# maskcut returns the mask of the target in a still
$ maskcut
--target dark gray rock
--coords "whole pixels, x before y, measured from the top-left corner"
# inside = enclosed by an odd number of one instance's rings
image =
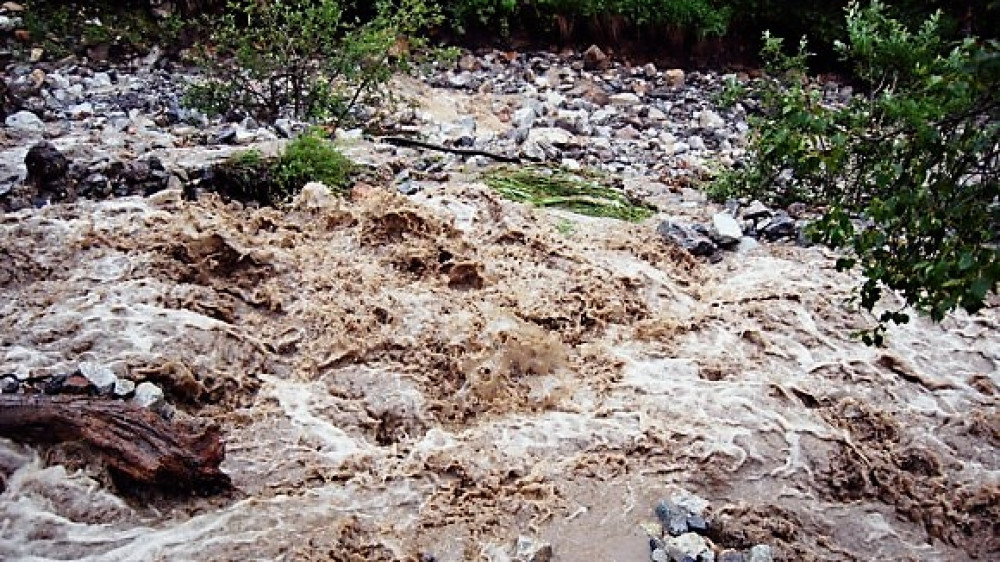
[[[657,229],[657,233],[668,241],[680,246],[695,256],[714,256],[719,248],[709,239],[707,228],[702,227],[702,233],[695,227],[690,227],[670,221],[664,221]]]
[[[688,532],[687,519],[689,515],[686,510],[677,506],[671,502],[664,500],[656,505],[655,512],[660,521],[664,534],[676,537],[684,534]]]
[[[68,182],[69,161],[55,146],[47,142],[41,142],[30,148],[24,159],[27,170],[26,183],[34,187],[36,191],[35,196],[36,206],[55,201],[72,200],[75,195]]]
[[[779,211],[761,231],[762,235],[770,241],[774,241],[783,238],[787,238],[796,236],[796,221],[783,211]]]
[[[757,200],[753,200],[743,211],[742,217],[747,220],[757,221],[757,220],[769,218],[773,216],[773,211],[761,202]]]
[[[708,531],[709,526],[706,520],[702,517],[698,515],[691,515],[686,518],[687,527],[689,531],[703,535]]]
[[[212,138],[211,142],[214,144],[231,144],[235,143],[237,135],[237,127],[230,125],[219,130]]]
[[[806,204],[801,202],[796,202],[789,205],[787,209],[787,214],[793,218],[802,218],[805,214],[807,212],[808,208]]]
[[[11,394],[15,393],[19,390],[20,384],[16,377],[11,375],[12,376],[6,376],[0,379],[0,394]]]

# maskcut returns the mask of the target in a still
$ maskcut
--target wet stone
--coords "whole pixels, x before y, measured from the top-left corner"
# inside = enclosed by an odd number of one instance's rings
[[[102,365],[88,362],[83,362],[78,365],[79,374],[86,378],[93,387],[97,394],[102,395],[111,393],[115,387],[118,379],[114,373],[108,368]]]
[[[50,378],[44,385],[44,392],[47,394],[75,394],[79,395],[91,393],[93,390],[93,386],[87,378],[79,374],[61,374]]]
[[[738,221],[731,215],[727,213],[716,213],[713,217],[713,224],[711,234],[712,240],[724,247],[729,247],[734,246],[739,243],[743,235],[742,228]]]
[[[716,557],[717,562],[745,562],[745,558],[742,552],[735,550],[724,550]]]
[[[669,538],[665,542],[667,551],[675,562],[681,562],[689,560],[695,562],[701,554],[710,550],[703,537],[694,533],[685,533],[678,536]]]
[[[663,549],[655,549],[651,554],[649,559],[653,562],[671,562],[671,558],[669,554]]]
[[[742,218],[755,221],[761,219],[769,218],[773,215],[773,211],[761,202],[757,200],[753,200],[743,211]]]
[[[550,562],[553,557],[553,550],[550,544],[524,536],[520,536],[517,540],[516,547],[515,562]]]
[[[11,394],[15,393],[19,390],[20,384],[16,377],[12,375],[8,375],[0,379],[0,393],[5,394]]]
[[[715,255],[717,251],[717,247],[709,238],[707,234],[702,234],[692,227],[669,221],[664,221],[657,229],[657,233],[667,240],[680,246],[693,255],[702,257]]]
[[[764,237],[771,241],[787,237],[794,237],[796,234],[796,221],[783,211],[779,211],[770,221],[768,225],[762,228],[761,231]]]
[[[117,378],[113,390],[114,397],[124,398],[129,396],[135,392],[136,385],[132,380]]]
[[[161,408],[165,403],[163,390],[154,384],[149,382],[142,382],[136,387],[133,402],[138,406],[154,410]]]
[[[688,512],[669,501],[664,500],[658,503],[655,509],[656,514],[661,523],[665,535],[677,536],[685,534],[688,530],[687,522]]]
[[[773,557],[771,547],[767,545],[756,545],[750,549],[749,556],[747,562],[773,562]]]
[[[53,185],[64,181],[69,171],[69,161],[55,146],[47,142],[42,142],[31,147],[25,157],[25,163],[28,174],[27,181],[41,187]]]
[[[688,530],[695,533],[702,534],[707,533],[709,525],[705,519],[698,515],[689,515],[686,520]]]

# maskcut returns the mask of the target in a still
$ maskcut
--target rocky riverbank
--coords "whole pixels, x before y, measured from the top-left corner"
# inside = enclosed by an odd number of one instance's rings
[[[716,74],[623,65],[592,51],[565,54],[488,52],[463,57],[456,67],[396,80],[394,90],[410,103],[368,115],[380,122],[378,136],[351,129],[337,134],[345,153],[375,171],[344,200],[313,184],[285,209],[259,208],[203,191],[191,202],[205,168],[241,149],[276,150],[303,126],[288,119],[265,125],[238,113],[213,120],[180,104],[184,83],[197,77],[154,54],[117,66],[76,61],[13,65],[7,73],[13,106],[0,136],[0,283],[8,297],[0,307],[0,389],[5,393],[74,393],[150,406],[163,415],[208,417],[222,426],[230,449],[224,467],[238,490],[232,497],[127,503],[115,495],[84,453],[65,445],[34,451],[3,440],[0,551],[9,559],[72,557],[100,560],[194,559],[646,560],[733,561],[871,559],[959,560],[996,554],[999,308],[893,329],[888,350],[866,348],[850,336],[865,321],[847,301],[856,279],[832,271],[833,257],[799,239],[805,209],[769,209],[753,201],[711,206],[695,186],[715,167],[745,158],[748,103],[722,109],[713,103],[725,80]],[[383,135],[417,137],[432,144],[615,174],[623,191],[657,208],[656,217],[638,225],[531,208],[505,201],[479,181],[492,159],[382,143]]]

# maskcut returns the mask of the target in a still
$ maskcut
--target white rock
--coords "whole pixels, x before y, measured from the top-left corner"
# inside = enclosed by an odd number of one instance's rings
[[[236,130],[234,142],[239,145],[245,145],[253,143],[257,140],[257,136],[256,131],[251,131],[241,127],[237,127]]]
[[[300,210],[322,209],[327,208],[335,208],[338,204],[338,199],[325,184],[317,182],[311,182],[306,184],[295,198],[292,204],[293,208]]]
[[[640,98],[635,94],[627,92],[615,94],[610,96],[610,101],[613,105],[625,107],[639,105],[641,102]]]
[[[78,366],[79,371],[96,389],[99,394],[106,394],[116,387],[117,377],[109,368],[99,364],[88,362],[81,362]]]
[[[722,128],[725,126],[725,121],[716,113],[710,110],[702,110],[698,118],[699,126],[706,129],[714,130]]]
[[[161,408],[165,403],[163,390],[153,383],[147,382],[142,382],[136,387],[134,396],[132,400],[137,406],[155,410]]]
[[[704,141],[699,135],[693,135],[688,138],[688,144],[692,150],[705,150],[706,146]]]
[[[565,158],[561,160],[561,166],[565,169],[572,171],[578,171],[582,169],[582,166],[579,161],[569,158]]]
[[[109,74],[105,72],[98,72],[85,82],[88,88],[108,88],[112,87],[113,83]]]
[[[655,121],[666,121],[667,117],[666,113],[655,107],[650,107],[647,115],[648,119]]]
[[[713,215],[713,225],[712,229],[713,239],[721,245],[734,245],[739,243],[743,236],[742,229],[739,222],[732,216],[727,213],[720,212]]]
[[[519,536],[516,543],[515,558],[516,562],[551,562],[553,555],[552,546],[548,543],[535,540],[525,536]]]
[[[71,118],[75,120],[80,120],[93,115],[94,113],[94,106],[89,102],[84,102],[70,108],[68,112]]]
[[[653,562],[672,562],[669,554],[665,550],[661,549],[655,549],[650,556],[650,560]]]
[[[564,145],[571,143],[573,139],[573,135],[569,132],[561,128],[551,127],[537,128],[530,131],[526,142],[531,143],[536,143],[555,146]]]
[[[20,111],[7,117],[5,121],[5,125],[11,135],[20,138],[34,136],[41,136],[45,131],[45,124],[38,116],[28,111]]]
[[[11,17],[3,15],[0,15],[0,32],[7,33],[11,32],[18,28],[22,23],[22,19],[19,17]]]
[[[566,103],[567,97],[557,92],[550,91],[545,94],[544,101],[545,106],[552,112],[556,111]]]
[[[360,141],[363,137],[363,130],[359,128],[346,130],[337,129],[335,136],[338,141],[353,142]]]
[[[665,539],[666,550],[674,560],[682,560],[686,557],[697,558],[704,552],[710,550],[703,537],[695,533],[686,533],[679,536]]]
[[[537,117],[535,110],[531,107],[523,107],[514,112],[512,119],[512,124],[519,128],[528,128],[532,127]]]
[[[136,385],[134,382],[128,379],[117,379],[113,389],[113,394],[118,397],[125,397],[131,394],[135,391]]]
[[[770,546],[766,545],[756,545],[750,549],[750,554],[748,562],[773,562],[773,557]]]

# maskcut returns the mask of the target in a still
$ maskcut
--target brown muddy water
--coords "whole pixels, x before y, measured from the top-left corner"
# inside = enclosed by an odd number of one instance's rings
[[[224,467],[237,489],[223,498],[120,498],[72,446],[32,449],[0,440],[0,465],[6,481],[0,501],[0,558],[7,560],[420,560],[503,560],[520,534],[552,542],[556,560],[644,561],[650,556],[643,524],[652,523],[655,501],[682,489],[710,501],[717,545],[737,548],[770,543],[778,560],[996,560],[1000,555],[1000,419],[997,408],[1000,356],[1000,309],[996,304],[975,317],[956,313],[938,327],[921,319],[891,331],[888,349],[869,349],[850,336],[867,321],[848,302],[856,279],[833,270],[833,257],[817,247],[763,246],[707,266],[658,240],[655,220],[639,225],[533,210],[501,200],[477,183],[432,187],[413,199],[375,190],[349,202],[306,192],[289,211],[246,209],[207,197],[190,204],[170,190],[148,199],[84,202],[11,214],[0,219],[0,371],[60,372],[85,359],[109,365],[121,376],[160,383],[179,413],[209,418],[222,425],[228,448]]]

